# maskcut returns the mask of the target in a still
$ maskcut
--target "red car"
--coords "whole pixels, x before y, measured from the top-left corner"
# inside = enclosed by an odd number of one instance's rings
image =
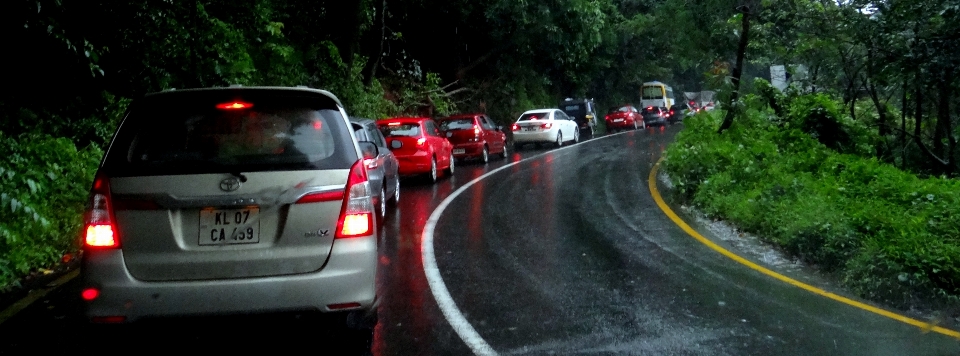
[[[440,129],[454,146],[453,154],[456,159],[477,158],[484,163],[489,162],[489,154],[499,154],[502,158],[507,158],[506,135],[501,131],[502,127],[496,125],[490,118],[483,114],[463,114],[444,118],[439,120]]]
[[[645,123],[638,109],[633,106],[628,104],[623,106],[611,108],[605,118],[607,129],[611,132],[618,130],[634,130],[638,128],[645,128]]]
[[[432,182],[436,182],[439,170],[443,169],[451,176],[454,171],[453,145],[442,135],[435,122],[429,118],[405,117],[401,118],[392,118],[378,121],[377,124],[386,139],[388,146],[399,161],[399,174],[405,176],[426,174]]]

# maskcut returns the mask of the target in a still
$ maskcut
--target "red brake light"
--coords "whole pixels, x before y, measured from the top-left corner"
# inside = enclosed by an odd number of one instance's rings
[[[520,128],[518,124],[514,124],[511,126],[511,130],[514,131],[519,131]]]
[[[316,192],[307,194],[297,200],[295,204],[315,203],[319,202],[338,201],[343,199],[344,194],[344,190],[334,190],[336,191]]]
[[[371,195],[366,170],[364,166],[363,160],[358,160],[351,168],[345,189],[346,195],[341,211],[335,236],[337,238],[346,238],[370,235],[373,231],[373,214],[374,208],[371,199]]]
[[[552,127],[552,123],[545,123],[540,126],[544,129],[550,129]]]
[[[84,238],[83,244],[85,248],[115,248],[119,247],[119,239],[116,233],[115,221],[109,186],[109,178],[102,173],[98,173],[95,179],[88,203],[85,219]]]
[[[481,132],[481,130],[480,126],[475,124],[474,127],[474,133],[476,137],[479,137]]]
[[[417,145],[419,146],[423,146],[425,144],[426,140],[426,139],[422,137],[417,140]]]
[[[99,296],[100,293],[98,289],[94,288],[87,288],[82,291],[81,294],[82,299],[86,301],[91,301],[95,299]]]
[[[236,101],[234,102],[223,103],[216,105],[216,108],[223,110],[228,110],[245,109],[252,108],[253,104],[245,102]]]

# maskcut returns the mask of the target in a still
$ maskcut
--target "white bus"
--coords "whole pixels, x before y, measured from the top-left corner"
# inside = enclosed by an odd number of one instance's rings
[[[668,110],[675,105],[675,101],[673,91],[671,87],[661,82],[655,81],[643,83],[640,91],[642,107],[660,107]]]

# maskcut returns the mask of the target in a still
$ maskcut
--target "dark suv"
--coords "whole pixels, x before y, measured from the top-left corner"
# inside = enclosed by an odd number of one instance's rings
[[[579,99],[567,98],[560,103],[559,108],[576,122],[580,132],[580,136],[585,139],[593,138],[596,127],[597,119],[596,107],[592,99]]]

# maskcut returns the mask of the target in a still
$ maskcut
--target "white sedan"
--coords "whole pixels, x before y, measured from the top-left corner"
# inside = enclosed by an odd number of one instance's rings
[[[579,129],[577,123],[563,112],[557,109],[539,109],[524,112],[512,127],[514,146],[515,150],[519,150],[525,143],[534,143],[539,146],[542,143],[552,143],[559,147],[565,142],[570,142],[575,143],[579,141]]]

